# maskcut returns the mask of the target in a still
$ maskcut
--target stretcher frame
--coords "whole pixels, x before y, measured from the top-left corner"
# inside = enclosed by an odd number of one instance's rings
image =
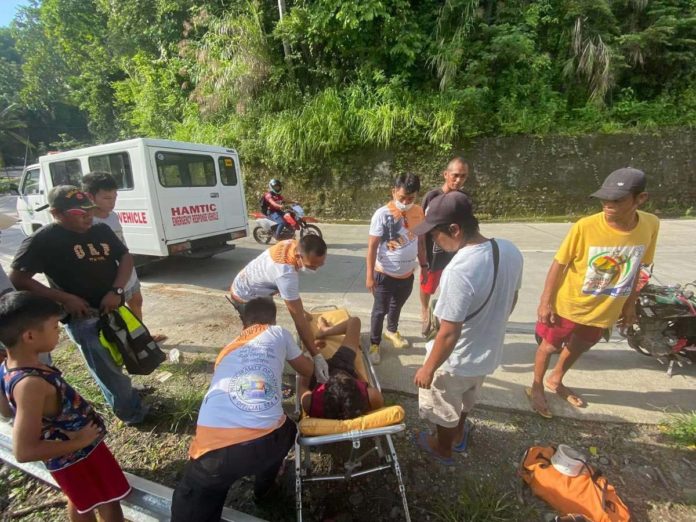
[[[395,472],[402,502],[405,522],[411,522],[404,482],[397,454],[391,436],[405,431],[406,427],[404,423],[394,425],[370,429],[353,431],[328,435],[312,436],[303,436],[298,426],[295,444],[295,498],[297,522],[303,522],[302,491],[304,484],[326,481],[345,480],[391,469]],[[352,443],[349,457],[343,464],[344,474],[320,475],[312,476],[311,451],[325,445],[348,441]],[[360,351],[367,374],[369,385],[381,391],[381,387],[367,351],[361,342]],[[301,377],[296,375],[295,411],[299,423],[303,414],[299,390]],[[366,469],[361,469],[363,459],[374,453],[378,454],[379,464]],[[311,308],[311,313],[339,310],[335,305]],[[361,452],[363,439],[373,439],[374,446]],[[387,451],[384,450],[383,442],[386,442]]]

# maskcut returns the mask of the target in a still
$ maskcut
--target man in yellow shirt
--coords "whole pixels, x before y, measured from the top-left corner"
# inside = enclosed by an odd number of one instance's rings
[[[562,383],[563,377],[581,355],[600,340],[604,329],[612,326],[619,320],[624,327],[635,322],[636,283],[640,264],[652,264],[660,222],[655,215],[637,210],[647,199],[645,173],[633,168],[622,168],[611,173],[605,180],[601,188],[591,195],[602,202],[603,211],[579,220],[571,229],[556,254],[548,273],[538,309],[537,335],[542,339],[535,356],[534,380],[532,386],[526,390],[534,411],[547,418],[551,417],[543,388],[555,393],[575,407],[586,407],[585,401]],[[552,353],[559,353],[558,360],[548,379],[543,381]]]

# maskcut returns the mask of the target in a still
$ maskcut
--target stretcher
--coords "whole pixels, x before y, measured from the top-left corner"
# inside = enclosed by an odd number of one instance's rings
[[[389,406],[375,410],[355,419],[345,420],[338,420],[311,418],[303,410],[300,400],[300,377],[296,376],[296,413],[298,417],[298,432],[295,443],[295,462],[296,510],[298,522],[303,521],[303,508],[302,499],[303,487],[309,483],[326,481],[345,480],[373,473],[392,470],[396,477],[404,511],[404,520],[411,522],[405,488],[397,454],[391,436],[405,431],[404,418],[405,414],[402,406]],[[344,473],[340,474],[322,475],[314,474],[311,465],[311,451],[320,452],[323,446],[346,442],[351,442],[350,454],[343,464]],[[380,385],[366,350],[363,346],[356,358],[356,372],[361,379],[381,391]],[[337,324],[349,318],[347,310],[334,307],[325,307],[312,310],[312,328],[315,334],[318,329],[318,318],[323,317],[331,324]],[[325,337],[326,346],[321,349],[322,354],[328,361],[341,345],[342,336]],[[363,461],[370,455],[377,455],[377,463],[367,468]]]

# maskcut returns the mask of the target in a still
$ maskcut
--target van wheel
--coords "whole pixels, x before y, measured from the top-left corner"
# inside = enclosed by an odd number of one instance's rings
[[[254,238],[258,243],[263,244],[269,244],[273,236],[271,232],[266,230],[260,226],[256,226],[253,230],[252,234]]]
[[[316,235],[320,237],[321,239],[323,236],[321,230],[315,225],[308,224],[306,227],[300,230],[300,237],[304,237],[306,235]]]

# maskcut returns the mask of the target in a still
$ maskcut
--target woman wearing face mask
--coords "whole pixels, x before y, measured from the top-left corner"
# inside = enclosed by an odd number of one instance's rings
[[[414,203],[420,189],[420,180],[415,174],[401,174],[396,178],[392,192],[392,200],[376,211],[372,218],[369,233],[367,259],[366,288],[375,296],[371,318],[371,338],[370,357],[373,363],[378,365],[381,360],[380,349],[384,318],[387,317],[387,331],[384,335],[395,348],[406,348],[409,344],[398,331],[398,325],[401,309],[412,292],[415,268],[420,264],[421,268],[426,267],[426,256],[423,238],[413,233],[412,229],[425,218],[422,208]]]

